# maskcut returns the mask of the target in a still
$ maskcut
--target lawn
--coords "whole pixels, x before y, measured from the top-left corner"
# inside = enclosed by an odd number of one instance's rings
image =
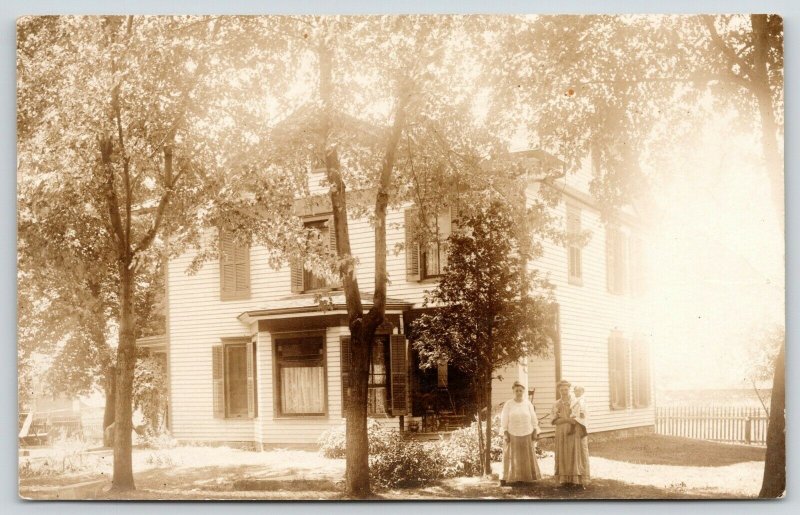
[[[111,470],[110,454],[96,453],[81,466],[75,465],[60,473],[61,462],[55,460],[55,472],[47,475],[36,474],[30,466],[20,481],[20,495],[26,498],[47,499],[76,497],[102,499],[217,499],[234,500],[257,499],[287,500],[292,499],[341,499],[344,460],[327,459],[312,451],[288,450],[253,452],[221,447],[179,447],[157,450],[137,449],[133,455],[137,491],[121,496],[107,492]],[[653,435],[590,444],[592,481],[586,490],[576,492],[558,488],[553,479],[553,458],[551,452],[539,461],[545,478],[529,488],[500,487],[497,480],[487,477],[446,479],[423,487],[380,491],[374,497],[381,499],[622,499],[752,498],[757,495],[763,470],[764,450],[757,448],[728,445]],[[85,483],[77,488],[65,487],[77,483]],[[500,463],[495,463],[494,470],[499,473]]]
[[[590,444],[590,451],[593,456],[632,463],[705,467],[719,467],[747,462],[764,461],[766,448],[764,447],[718,443],[692,439],[660,435],[648,435],[615,440],[608,440]]]

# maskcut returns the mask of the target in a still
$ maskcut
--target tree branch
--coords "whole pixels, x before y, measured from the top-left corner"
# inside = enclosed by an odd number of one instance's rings
[[[730,47],[725,43],[716,28],[713,16],[711,15],[703,15],[699,17],[708,30],[711,38],[716,47],[730,60],[732,64],[738,64],[744,75],[742,78],[748,77],[752,77],[752,66],[743,59]],[[730,67],[731,74],[733,72],[732,67]]]

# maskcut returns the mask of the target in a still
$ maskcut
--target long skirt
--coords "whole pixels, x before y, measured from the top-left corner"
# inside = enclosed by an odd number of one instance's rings
[[[588,438],[585,431],[580,425],[576,425],[574,431],[569,434],[570,424],[556,425],[555,438],[555,463],[554,472],[556,480],[559,484],[576,484],[580,485],[587,484],[590,477],[588,449]]]
[[[512,435],[509,442],[504,444],[503,461],[503,479],[507,482],[531,482],[541,479],[541,474],[535,454],[535,443],[531,440],[531,435],[521,436],[514,436]]]

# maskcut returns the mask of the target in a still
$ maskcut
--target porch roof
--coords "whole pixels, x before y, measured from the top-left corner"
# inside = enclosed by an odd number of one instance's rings
[[[240,321],[246,324],[259,320],[308,316],[318,316],[346,314],[346,303],[343,291],[331,291],[333,292],[297,294],[266,302],[259,309],[242,312],[238,317]],[[386,297],[386,314],[398,314],[411,308],[414,304],[405,300]],[[373,292],[361,291],[362,307],[368,309],[372,307]]]

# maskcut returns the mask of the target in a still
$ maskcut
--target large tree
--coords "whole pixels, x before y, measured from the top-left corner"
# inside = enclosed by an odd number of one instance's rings
[[[72,228],[74,246],[81,249],[102,249],[97,265],[113,269],[114,312],[118,318],[113,488],[121,490],[134,488],[131,454],[132,395],[137,317],[135,306],[143,269],[157,265],[168,234],[174,250],[200,236],[208,198],[215,190],[223,174],[241,154],[246,156],[258,141],[258,124],[249,124],[247,100],[240,96],[254,77],[230,72],[251,59],[250,41],[241,36],[250,20],[203,17],[111,17],[22,18],[18,26],[18,86],[19,174],[39,184],[38,194],[70,216],[63,223]],[[81,237],[91,235],[102,244],[94,245]],[[271,63],[269,59],[259,55],[260,62]],[[64,209],[73,201],[73,210]]]
[[[445,361],[470,375],[478,403],[478,420],[480,429],[481,411],[485,411],[485,435],[481,461],[484,474],[491,474],[492,379],[505,367],[529,356],[542,356],[547,354],[553,339],[552,298],[551,287],[541,273],[529,267],[529,261],[536,257],[520,237],[519,224],[526,226],[523,219],[512,217],[512,211],[502,201],[494,200],[487,206],[460,220],[459,230],[448,238],[448,262],[441,280],[426,297],[425,304],[437,308],[431,313],[424,314],[414,322],[418,338],[414,345],[420,354],[422,367],[431,367]]]
[[[347,410],[346,494],[360,499],[370,494],[367,437],[367,387],[372,345],[377,328],[384,323],[387,288],[387,211],[414,203],[420,208],[421,227],[431,226],[422,213],[434,214],[444,198],[453,199],[453,184],[477,183],[491,188],[494,176],[479,164],[500,148],[496,139],[480,131],[471,110],[477,90],[468,77],[471,68],[465,65],[469,41],[463,33],[463,20],[454,17],[386,16],[382,17],[306,17],[291,19],[282,33],[288,42],[287,60],[296,64],[295,74],[304,93],[301,98],[292,98],[291,92],[284,95],[285,119],[275,125],[264,153],[264,164],[245,173],[225,205],[225,224],[265,244],[279,260],[289,259],[335,279],[344,292],[351,336],[350,392]],[[307,197],[319,187],[309,183],[309,171],[324,168],[323,187],[332,211],[337,252],[329,253],[314,230],[304,230],[301,222],[291,217],[291,201],[283,218],[271,223],[283,225],[283,241],[265,241],[259,209],[265,199],[259,200],[258,186],[277,169],[284,182],[294,188],[298,197]],[[370,308],[365,309],[356,272],[357,263],[350,240],[350,224],[353,219],[366,219],[372,227],[375,243],[373,288]],[[250,195],[240,194],[254,187]]]

